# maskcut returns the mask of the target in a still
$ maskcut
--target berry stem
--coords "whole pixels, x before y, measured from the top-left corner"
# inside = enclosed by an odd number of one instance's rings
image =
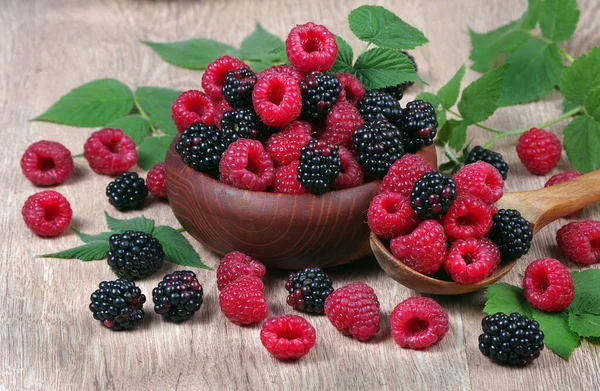
[[[458,159],[451,151],[448,143],[444,143],[444,152],[448,159],[458,166],[460,167],[462,164]]]
[[[156,129],[151,120],[149,116],[142,108],[137,99],[134,99],[134,104],[139,113],[143,118],[147,120],[150,126],[150,128],[153,134],[157,135],[158,133],[157,129]]]
[[[84,156],[84,154],[82,153],[79,154],[73,155],[72,154],[72,158],[80,158]]]
[[[182,227],[178,228],[177,227],[176,231],[181,232],[185,232],[185,229]]]
[[[473,125],[486,130],[496,133],[504,133],[504,131],[502,130],[490,127],[487,126],[479,123],[478,123],[473,124]],[[450,113],[459,118],[463,119],[463,117],[458,113],[450,109],[446,109],[446,111]]]

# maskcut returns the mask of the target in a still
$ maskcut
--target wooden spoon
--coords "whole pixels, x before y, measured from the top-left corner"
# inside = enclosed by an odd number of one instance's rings
[[[600,169],[565,182],[549,187],[531,191],[508,193],[497,203],[497,207],[503,209],[517,209],[525,219],[532,223],[534,234],[553,221],[600,200]],[[412,269],[394,257],[379,237],[371,232],[370,241],[372,250],[381,267],[392,278],[407,287],[423,293],[443,295],[453,295],[469,293],[480,289],[499,280],[511,270],[518,260],[502,263],[493,275],[480,282],[473,284],[460,284],[450,281],[439,280],[422,274]]]

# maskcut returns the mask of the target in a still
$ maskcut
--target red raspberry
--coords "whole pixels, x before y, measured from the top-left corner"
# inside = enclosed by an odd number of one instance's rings
[[[569,170],[554,175],[547,181],[544,187],[548,187],[570,180],[579,176],[584,175],[581,173],[573,170]],[[581,213],[582,209],[574,212],[564,217],[575,217]]]
[[[280,131],[270,136],[266,143],[266,149],[269,153],[276,164],[280,166],[287,165],[300,158],[301,148],[305,145],[312,139],[311,134],[311,126],[308,122],[302,121],[293,121]]]
[[[452,243],[446,260],[444,264],[444,268],[451,277],[453,281],[463,284],[470,284],[480,282],[492,274],[496,269],[500,262],[500,253],[498,247],[491,241],[487,239],[480,239],[470,238],[465,240],[458,240]]]
[[[220,177],[221,181],[232,186],[253,191],[264,191],[273,183],[275,175],[275,169],[272,161],[269,155],[264,149],[260,142],[255,140],[239,139],[230,145],[224,153],[220,161],[219,166]]]
[[[348,102],[342,101],[344,102],[339,102],[331,109],[326,118],[326,130],[318,138],[332,144],[352,149],[352,135],[354,131],[362,126],[364,122],[357,108]]]
[[[262,326],[260,334],[261,342],[268,352],[278,359],[283,360],[293,360],[298,359],[306,355],[315,344],[316,340],[316,332],[313,326],[306,320],[302,317],[297,315],[285,315],[267,319]]]
[[[272,186],[273,193],[296,194],[304,194],[309,192],[309,190],[301,185],[297,178],[299,161],[295,161],[285,166],[277,168],[274,182]]]
[[[171,112],[172,118],[179,132],[181,133],[194,123],[201,122],[210,125],[214,124],[215,103],[211,97],[203,92],[196,90],[189,90],[180,94],[171,107]]]
[[[410,233],[419,223],[418,219],[413,212],[410,203],[410,199],[397,193],[382,193],[375,196],[370,205],[367,214],[368,224],[372,232],[379,236],[387,239],[391,239],[401,235]]]
[[[569,270],[556,259],[548,258],[544,258],[533,261],[529,264],[525,271],[523,281],[523,287],[525,296],[528,301],[533,307],[546,312],[557,312],[562,311],[569,306],[574,297],[575,291],[573,280]]]
[[[486,204],[490,205],[496,202],[502,197],[504,184],[502,177],[498,170],[493,166],[486,162],[482,161],[478,161],[473,163],[465,165],[453,176],[456,186],[458,195],[470,195],[475,196],[483,200]]]
[[[433,299],[424,297],[410,297],[397,305],[392,312],[390,320],[393,338],[398,345],[403,348],[418,349],[426,348],[442,340],[449,330],[449,321],[447,312]]]
[[[354,75],[347,73],[340,73],[336,75],[342,86],[342,90],[338,99],[338,101],[342,101],[346,100],[355,106],[357,105],[359,100],[363,97],[366,92],[366,90],[362,83]]]
[[[344,334],[349,335],[361,341],[366,341],[375,335],[380,330],[380,304],[374,290],[363,282],[354,282],[337,289],[326,298],[325,303],[325,314],[334,327]]]
[[[301,72],[294,68],[286,64],[278,65],[272,66],[268,68],[263,71],[256,74],[258,81],[268,75],[277,74],[284,74],[292,77],[298,83],[303,80],[304,76]]]
[[[41,186],[48,186],[61,184],[70,176],[73,171],[73,160],[70,152],[66,147],[59,143],[51,141],[41,140],[30,145],[26,150],[21,159],[21,168],[23,173],[34,185]]]
[[[220,100],[218,101],[214,102],[215,106],[214,113],[214,124],[217,128],[221,128],[220,124],[222,119],[225,112],[233,110],[229,105],[226,100]]]
[[[434,220],[426,220],[419,225],[412,233],[402,236],[393,239],[390,244],[391,250],[395,257],[409,267],[420,273],[428,275],[433,274],[440,270],[446,258],[447,248],[446,236],[442,226]]]
[[[22,210],[22,216],[25,223],[31,231],[40,236],[45,237],[54,237],[59,235],[69,226],[72,216],[72,211],[69,203],[65,197],[56,191],[50,190],[46,190],[35,194],[29,197],[24,204]]]
[[[338,176],[332,185],[333,190],[356,187],[363,184],[363,172],[361,167],[354,157],[354,155],[347,149],[340,146],[338,152],[341,162],[342,167]]]
[[[165,164],[163,161],[154,165],[148,172],[146,179],[146,186],[149,192],[155,197],[160,198],[166,199],[167,197],[166,187]]]
[[[314,71],[326,72],[332,67],[336,59],[338,51],[337,43],[333,34],[324,26],[309,22],[302,25],[298,25],[291,30],[286,40],[286,54],[291,64],[301,72],[305,74]]]
[[[409,197],[413,189],[414,185],[422,175],[427,172],[435,171],[435,169],[427,162],[418,155],[406,154],[404,156],[392,164],[388,172],[384,177],[380,186],[379,191],[380,193],[387,192],[395,192],[405,196]]]
[[[287,125],[298,117],[302,108],[302,100],[299,86],[297,82],[289,76],[282,74],[267,75],[256,83],[253,92],[253,104],[256,112],[267,126],[278,128]]]
[[[561,156],[562,147],[558,137],[554,134],[542,129],[532,128],[521,135],[516,146],[516,150],[521,161],[528,171],[536,175],[544,175],[557,166]]]
[[[250,69],[249,66],[239,59],[227,55],[220,57],[208,64],[202,78],[201,85],[205,92],[210,96],[214,98],[223,99],[222,89],[227,72],[242,68]]]
[[[600,221],[590,220],[572,222],[562,227],[557,231],[556,238],[558,245],[565,255],[572,261],[581,264],[588,265],[596,263],[600,261]]]
[[[216,273],[218,290],[221,291],[232,282],[243,276],[253,276],[258,278],[262,278],[266,272],[265,266],[257,260],[245,254],[238,251],[234,251],[225,255],[220,262]]]
[[[251,276],[242,276],[225,287],[219,294],[219,303],[221,310],[227,319],[238,325],[247,325],[259,322],[268,317],[268,310],[266,300],[264,296],[264,285],[259,277]]]
[[[136,163],[138,156],[135,144],[131,138],[123,133],[120,129],[106,128],[95,132],[88,138],[84,145],[84,156],[93,170],[98,174],[116,176],[126,171]]]
[[[442,218],[441,221],[448,236],[452,240],[457,239],[480,238],[486,236],[493,224],[492,218],[493,209],[484,203],[480,198],[469,195],[462,195],[457,197],[453,204]]]

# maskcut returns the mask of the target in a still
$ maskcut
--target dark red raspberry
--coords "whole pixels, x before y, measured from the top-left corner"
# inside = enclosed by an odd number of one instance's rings
[[[149,192],[154,196],[160,198],[166,199],[167,197],[166,187],[165,164],[163,161],[154,165],[148,172],[146,179],[146,186]]]
[[[293,360],[298,359],[306,355],[315,344],[316,340],[316,332],[313,326],[306,320],[302,317],[297,315],[285,315],[267,319],[262,326],[260,334],[261,342],[268,352],[278,359],[283,360]]]
[[[355,187],[363,184],[363,172],[361,167],[354,157],[354,155],[347,149],[341,146],[340,145],[338,152],[341,162],[341,170],[338,176],[332,185],[332,189],[335,190]]]
[[[242,276],[231,283],[220,292],[219,297],[219,306],[225,317],[234,323],[240,325],[247,325],[259,322],[268,317],[268,310],[266,300],[264,296],[264,285],[261,279],[254,276]]]
[[[300,114],[302,107],[302,99],[298,83],[291,77],[284,74],[271,74],[265,76],[255,84],[252,96],[254,108],[256,112],[267,126],[277,128],[283,127],[297,118]]]
[[[454,281],[463,284],[470,284],[479,282],[490,276],[495,270],[500,262],[500,253],[498,247],[491,241],[487,239],[480,239],[471,238],[464,240],[458,240],[452,243],[446,260],[444,264],[444,268]]]
[[[243,68],[250,69],[249,66],[239,59],[227,55],[220,57],[208,64],[204,73],[202,76],[202,80],[201,85],[205,92],[210,96],[214,98],[223,99],[222,89],[228,72],[233,71],[239,68]]]
[[[120,129],[106,128],[95,132],[88,138],[84,145],[84,156],[95,173],[105,175],[116,176],[126,171],[136,163],[138,156],[136,149],[136,145],[130,137],[126,135]]]
[[[266,272],[265,266],[257,260],[245,254],[238,251],[234,251],[225,255],[220,262],[216,273],[218,290],[221,291],[232,282],[243,276],[252,276],[262,278]]]
[[[397,305],[392,312],[390,319],[392,333],[392,337],[399,346],[403,348],[418,349],[424,349],[442,340],[449,330],[449,320],[447,312],[433,299],[424,297],[410,297]]]
[[[557,231],[556,238],[558,245],[565,255],[572,261],[581,264],[588,265],[596,263],[600,261],[600,221],[591,220],[580,221],[572,222],[562,227]]]
[[[372,232],[381,237],[388,239],[392,239],[400,235],[404,235],[410,233],[420,222],[413,212],[411,207],[409,198],[398,193],[391,193],[383,193],[375,196],[369,207],[367,216],[368,220],[368,224]]]
[[[354,282],[337,289],[331,294],[327,298],[325,302],[325,314],[334,327],[344,334],[349,335],[361,341],[366,341],[373,337],[380,329],[380,304],[374,290],[363,282]]]
[[[488,163],[483,161],[477,161],[477,162],[465,165],[453,176],[456,186],[458,195],[471,195],[479,198],[489,205],[498,201],[503,195],[504,182],[500,173],[495,167]]]
[[[546,312],[557,312],[565,310],[570,304],[574,297],[575,291],[573,280],[569,270],[556,259],[548,258],[544,258],[533,261],[529,264],[525,271],[523,281],[523,287],[525,296],[528,301],[533,307]]]
[[[362,83],[354,75],[347,73],[340,73],[336,75],[342,86],[342,91],[340,95],[339,101],[347,101],[356,106],[358,102],[365,94],[366,90]]]
[[[277,168],[274,182],[272,186],[272,190],[274,193],[295,194],[302,194],[309,193],[308,189],[303,187],[297,179],[299,161],[295,161],[287,165]]]
[[[253,191],[265,191],[273,182],[275,175],[275,170],[272,160],[259,141],[255,140],[239,139],[230,145],[224,153],[220,161],[219,166],[220,177],[221,181],[232,186]]]
[[[257,73],[258,81],[268,75],[277,74],[282,74],[290,76],[298,83],[305,77],[301,72],[294,68],[286,64],[278,65],[272,66],[268,68],[261,72]]]
[[[220,100],[216,101],[212,100],[215,102],[214,117],[214,124],[219,130],[221,126],[220,123],[225,113],[225,112],[233,110],[225,100]]]
[[[344,101],[342,102],[338,102],[331,110],[327,116],[325,121],[326,129],[319,137],[321,139],[331,144],[342,146],[351,149],[352,147],[352,135],[354,131],[362,126],[364,122],[357,108],[348,102]]]
[[[310,22],[302,25],[298,25],[291,30],[286,40],[286,54],[291,64],[300,71],[306,74],[312,71],[318,71],[325,72],[332,67],[336,59],[338,51],[337,43],[334,35],[325,26],[319,25]]]
[[[492,217],[492,209],[480,199],[478,197],[467,195],[463,195],[457,197],[453,204],[448,211],[443,217],[441,221],[448,236],[452,240],[457,239],[480,238],[485,236],[490,230],[493,224]]]
[[[528,171],[536,175],[544,175],[557,166],[561,156],[562,147],[558,137],[554,134],[542,129],[532,128],[521,135],[516,146],[516,150],[521,161]]]
[[[20,161],[22,172],[34,185],[41,186],[48,186],[61,184],[70,176],[73,171],[73,160],[70,152],[66,147],[59,143],[51,141],[42,140],[32,144],[27,148]]]
[[[171,112],[172,118],[179,132],[181,133],[194,123],[201,122],[207,125],[214,125],[215,103],[211,97],[205,93],[197,90],[189,90],[180,94],[171,107]]]
[[[436,220],[426,220],[419,225],[412,233],[392,239],[390,245],[393,255],[399,260],[417,272],[428,275],[436,273],[443,265],[446,258],[447,250],[447,239],[442,226]]]
[[[544,187],[548,187],[573,179],[584,174],[577,171],[572,170],[568,170],[554,175],[547,181]],[[582,209],[574,212],[564,217],[575,217],[581,213]]]
[[[388,172],[384,177],[380,186],[379,191],[380,193],[387,192],[395,192],[407,197],[409,197],[413,189],[414,185],[424,173],[434,171],[436,169],[419,156],[412,154],[405,154],[404,156],[392,164]]]
[[[72,216],[72,211],[69,203],[65,197],[56,191],[50,190],[46,190],[35,194],[29,197],[24,204],[22,210],[22,216],[25,223],[31,231],[40,236],[45,237],[54,237],[59,235],[69,226]]]
[[[312,139],[311,132],[311,126],[308,122],[302,121],[293,121],[280,131],[272,134],[266,143],[266,150],[271,156],[273,160],[277,165],[282,166],[287,165],[300,158],[301,148],[305,145]]]

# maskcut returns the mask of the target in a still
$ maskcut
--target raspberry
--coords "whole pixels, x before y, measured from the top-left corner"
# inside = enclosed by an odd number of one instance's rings
[[[435,171],[434,167],[433,167],[418,155],[410,154],[406,154],[391,165],[387,174],[385,175],[379,188],[379,193],[388,192],[396,192],[404,196],[409,197],[414,185],[423,173]]]
[[[456,184],[457,193],[460,195],[471,195],[479,198],[489,205],[495,203],[502,197],[504,184],[502,177],[498,170],[488,163],[481,161],[469,164],[461,168],[453,177]]]
[[[341,91],[341,85],[338,79],[333,75],[315,71],[307,74],[299,84],[303,102],[302,113],[303,117],[309,119],[316,120],[325,118],[337,101]]]
[[[364,122],[358,111],[353,105],[348,102],[343,101],[337,103],[330,111],[326,118],[326,129],[324,133],[320,135],[320,139],[332,144],[352,149],[352,135],[354,131],[364,125]]]
[[[480,199],[476,197],[468,195],[462,195],[457,197],[453,204],[442,218],[441,222],[448,237],[453,240],[456,239],[480,238],[486,236],[492,226],[492,209]]]
[[[105,193],[109,200],[109,203],[114,206],[117,210],[123,211],[143,208],[148,192],[143,178],[139,178],[137,173],[133,172],[125,172],[107,185]]]
[[[268,317],[268,310],[264,293],[264,285],[260,278],[252,276],[242,276],[224,288],[219,295],[219,305],[225,317],[234,323],[240,325],[247,325],[259,322]]]
[[[349,335],[361,341],[366,341],[373,337],[380,329],[380,304],[374,290],[363,282],[355,282],[344,286],[334,291],[325,301],[325,314],[334,327],[344,334]]]
[[[48,186],[62,184],[70,176],[73,171],[73,159],[70,152],[66,147],[59,143],[51,141],[42,140],[34,143],[29,146],[24,153],[20,161],[22,172],[34,185],[41,186]]]
[[[442,340],[449,330],[449,320],[447,312],[433,299],[424,297],[410,297],[397,305],[392,312],[390,322],[393,338],[398,345],[403,348],[418,349],[424,349]]]
[[[316,340],[316,332],[313,326],[302,317],[295,315],[286,315],[282,316],[269,318],[262,326],[260,334],[261,342],[268,352],[278,359],[283,360],[293,360],[298,359],[306,355],[315,344]]]
[[[388,173],[390,166],[404,155],[404,150],[400,131],[395,126],[384,120],[378,120],[366,123],[353,133],[353,146],[360,164],[367,172],[380,179]]]
[[[299,116],[302,108],[302,99],[299,86],[293,78],[284,74],[270,74],[265,76],[256,83],[252,96],[254,108],[264,123],[268,126],[276,128],[283,127],[291,122]]]
[[[306,73],[313,71],[318,71],[325,72],[332,67],[336,59],[338,51],[337,43],[334,36],[325,26],[319,25],[310,22],[305,24],[296,26],[289,33],[285,43],[287,56],[291,64],[301,72]]]
[[[384,119],[391,123],[395,123],[399,120],[402,113],[402,110],[398,101],[389,94],[375,90],[367,92],[363,96],[359,101],[357,106],[362,117],[367,122]]]
[[[544,187],[548,187],[573,179],[584,174],[577,171],[569,170],[554,175],[550,177],[550,178],[546,183]],[[570,214],[564,217],[575,217],[581,213],[582,209],[574,212]]]
[[[167,197],[166,185],[165,166],[165,162],[161,162],[154,165],[148,172],[146,179],[146,186],[149,192],[154,196],[158,198],[166,199]]]
[[[521,161],[528,171],[536,175],[544,175],[557,166],[561,156],[562,147],[558,137],[554,134],[542,129],[532,128],[521,135],[517,143],[516,148],[517,153]]]
[[[503,180],[506,180],[509,169],[509,165],[504,161],[503,156],[499,153],[484,148],[480,146],[475,146],[469,153],[466,160],[465,164],[470,164],[479,161],[483,161],[492,165],[498,170],[501,175]]]
[[[406,151],[410,153],[415,153],[424,146],[428,146],[432,144],[433,140],[437,133],[437,128],[438,124],[435,109],[430,103],[419,100],[408,102],[405,108],[402,112],[399,126],[402,132]]]
[[[331,187],[335,190],[355,187],[363,184],[363,172],[361,167],[355,159],[353,154],[347,149],[340,146],[338,152],[341,162],[341,170],[337,178],[334,182]]]
[[[274,182],[272,186],[272,190],[274,193],[295,194],[302,194],[309,193],[309,190],[301,185],[297,178],[299,161],[295,161],[287,165],[277,168]]]
[[[394,86],[390,86],[382,89],[382,91],[389,94],[398,100],[401,100],[405,91],[415,83],[411,81],[409,81]],[[416,73],[417,69],[417,65],[414,59],[408,52],[399,50],[398,51],[407,57],[411,61]]]
[[[557,260],[550,258],[543,258],[534,261],[529,264],[524,273],[523,284],[524,293],[527,300],[533,307],[546,312],[559,312],[565,310],[570,304],[574,297],[575,290],[572,277],[568,269]]]
[[[252,92],[257,79],[256,75],[250,69],[244,68],[239,68],[235,70],[227,72],[222,90],[223,96],[230,106],[234,108],[251,107],[252,103]]]
[[[370,229],[377,235],[386,239],[392,239],[400,235],[404,235],[409,233],[419,224],[419,220],[415,215],[410,205],[410,199],[400,194],[391,192],[389,193],[383,193],[375,196],[369,207],[367,216]]]
[[[65,197],[56,191],[50,190],[46,190],[32,195],[27,199],[22,208],[22,218],[31,231],[40,236],[45,237],[54,237],[59,235],[69,226],[72,216],[72,211],[69,203]]]
[[[341,160],[339,156],[339,147],[316,140],[311,140],[302,148],[299,162],[297,178],[301,185],[309,190],[312,194],[322,194],[327,191],[332,184],[337,178],[341,170]]]
[[[165,257],[162,245],[159,241],[150,234],[144,232],[129,230],[119,234],[114,234],[110,236],[109,241],[110,248],[107,254],[107,262],[113,272],[120,277],[132,279],[138,279],[148,277],[157,271],[162,265]]]
[[[301,148],[305,145],[312,139],[311,134],[311,126],[308,122],[302,121],[293,121],[280,131],[272,134],[266,143],[266,149],[269,153],[276,164],[280,166],[287,165],[299,159]]]
[[[245,276],[253,276],[258,278],[262,278],[266,272],[265,266],[257,260],[245,254],[238,251],[234,251],[225,255],[220,262],[216,273],[218,290],[221,291],[231,283],[240,277]]]
[[[138,156],[135,144],[131,138],[123,133],[121,129],[106,128],[99,131],[93,132],[91,136],[87,139],[84,145],[84,157],[88,162],[93,171],[99,174],[114,176],[126,171],[136,163]]]
[[[333,291],[332,282],[326,273],[324,273],[320,267],[311,267],[290,274],[285,284],[285,288],[288,293],[287,300],[288,306],[298,310],[310,313],[315,313],[319,314],[324,312],[324,304],[326,299]]]
[[[470,284],[479,282],[490,276],[498,266],[500,262],[500,252],[495,244],[491,241],[487,239],[480,239],[471,238],[464,240],[458,240],[452,243],[446,260],[444,264],[444,268],[454,281],[461,284]]]
[[[456,198],[456,185],[452,179],[446,177],[440,172],[429,172],[423,174],[415,184],[410,195],[410,204],[415,213],[423,220],[428,219],[435,219],[439,218],[446,213]]]
[[[252,108],[242,108],[240,109],[235,109],[224,113],[220,125],[221,132],[226,143],[229,144],[241,138],[250,139],[265,139],[269,132],[269,129],[260,120]]]
[[[282,74],[290,76],[299,84],[305,76],[299,71],[297,69],[285,64],[279,65],[272,66],[268,68],[261,72],[257,73],[258,81],[268,75],[277,74]]]
[[[204,73],[202,76],[202,80],[201,85],[205,92],[211,97],[216,98],[223,99],[223,95],[222,91],[225,81],[225,79],[229,71],[234,71],[237,69],[242,68],[251,69],[244,62],[236,58],[227,55],[220,57],[208,64]]]
[[[499,248],[503,261],[509,261],[517,259],[526,254],[529,250],[531,241],[533,237],[532,229],[530,223],[520,215],[519,211],[511,209],[500,209],[493,217],[493,224],[489,233],[489,237]]]
[[[197,90],[189,90],[180,94],[171,106],[171,116],[177,128],[180,133],[195,123],[201,122],[207,125],[214,125],[215,103],[211,97],[205,93]]]
[[[146,298],[132,280],[120,278],[114,281],[104,281],[100,283],[98,289],[90,295],[91,302],[89,308],[93,315],[94,319],[98,320],[100,324],[110,329],[115,331],[132,329],[141,323],[144,317],[143,305],[146,300]]]
[[[223,154],[227,148],[228,145],[224,139],[222,134],[218,129],[213,126],[200,123],[195,123],[185,130],[181,136],[175,147],[176,152],[180,155],[183,162],[188,166],[198,171],[210,174],[216,174]]]
[[[221,181],[232,186],[253,191],[265,191],[273,182],[275,175],[275,170],[272,160],[259,141],[253,140],[239,139],[230,145],[224,153],[219,165],[220,177]]]
[[[200,308],[203,302],[203,289],[197,278],[195,273],[191,271],[176,271],[165,276],[152,291],[152,297],[154,305],[154,311],[165,319],[174,322],[181,322],[190,319]]]
[[[362,83],[354,75],[347,73],[340,73],[336,75],[341,84],[342,88],[338,101],[346,101],[350,102],[354,106],[356,106],[361,98],[366,94],[366,90]]]
[[[214,123],[217,128],[220,128],[221,124],[220,124],[223,117],[226,112],[229,111],[233,110],[229,105],[226,100],[220,100],[215,103],[214,116]]]
[[[558,245],[563,252],[571,261],[585,265],[589,265],[600,261],[600,222],[593,220],[587,220],[583,221],[578,221],[570,223],[562,227],[557,231],[556,238]]]
[[[443,228],[439,223],[434,220],[426,220],[420,224],[412,233],[392,239],[390,245],[393,255],[399,260],[417,272],[428,275],[433,274],[440,270],[446,258],[447,250],[446,236]]]

